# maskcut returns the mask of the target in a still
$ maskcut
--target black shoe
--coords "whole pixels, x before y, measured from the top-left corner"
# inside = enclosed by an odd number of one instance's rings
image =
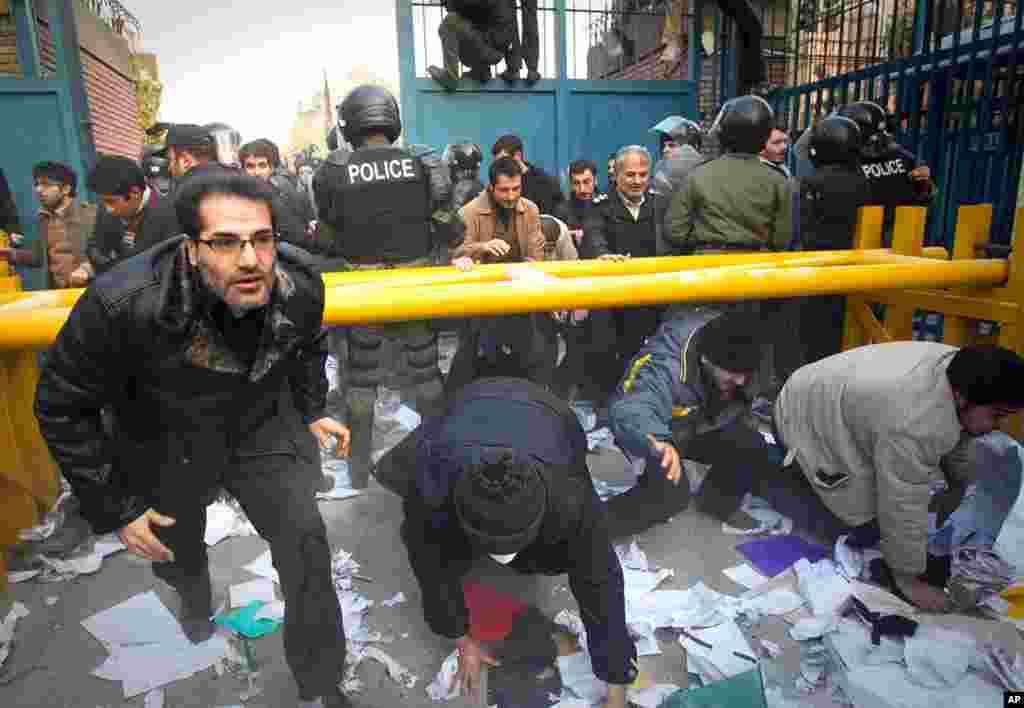
[[[210,618],[212,614],[212,583],[208,570],[191,584],[178,589],[181,602],[180,623],[185,634],[192,643],[196,644],[206,641],[212,636],[214,627]]]
[[[339,690],[337,690],[334,694],[308,699],[300,695],[299,708],[364,708],[365,704],[356,702]]]
[[[500,78],[507,83],[511,84],[517,82],[519,79],[519,72],[508,69],[499,74],[499,78]]]
[[[535,84],[542,78],[540,73],[535,70],[529,70],[525,82],[527,86],[531,86]]]
[[[429,66],[427,71],[431,78],[449,92],[454,92],[458,84],[458,78],[447,70],[434,66]]]
[[[481,84],[485,84],[491,81],[493,77],[490,67],[474,68],[469,74],[469,78]]]

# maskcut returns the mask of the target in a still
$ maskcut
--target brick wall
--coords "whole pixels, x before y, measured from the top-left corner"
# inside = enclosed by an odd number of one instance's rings
[[[82,45],[80,52],[86,94],[92,128],[92,136],[98,152],[121,155],[136,159],[140,157],[144,135],[139,123],[137,106],[135,98],[135,81],[122,70],[101,58],[87,47]],[[0,73],[21,75],[16,58],[16,45],[13,27],[7,28],[0,19]],[[41,65],[49,72],[55,71],[55,52],[51,34],[45,21],[39,20],[38,35]]]

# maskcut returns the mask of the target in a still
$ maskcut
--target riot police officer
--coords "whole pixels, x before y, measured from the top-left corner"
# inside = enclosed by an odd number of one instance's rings
[[[241,146],[241,137],[239,132],[230,126],[224,123],[215,122],[204,125],[203,129],[212,137],[216,150],[217,162],[223,166],[240,169],[239,151]]]
[[[843,116],[831,116],[818,122],[810,132],[808,154],[815,169],[812,175],[797,179],[798,199],[796,206],[797,237],[805,250],[835,250],[852,248],[858,209],[871,199],[869,184],[861,169],[861,130],[855,122]],[[800,299],[798,340],[802,348],[803,363],[811,363],[841,351],[846,298],[840,294]]]
[[[696,123],[681,116],[669,116],[651,128],[651,132],[658,133],[660,140],[660,151],[662,158],[658,163],[652,176],[652,191],[667,198],[681,185],[684,178],[691,170],[705,160],[701,153],[702,135],[700,128]]]
[[[886,111],[879,105],[871,101],[859,101],[843,107],[835,114],[852,120],[857,124],[861,134],[860,167],[871,188],[871,194],[868,204],[881,206],[928,205],[934,197],[935,189],[929,169],[926,164],[898,143],[887,130],[888,118]],[[808,152],[813,130],[806,130],[796,144],[796,177],[801,178],[811,176],[816,170]]]
[[[483,157],[482,151],[479,145],[471,141],[463,140],[446,146],[442,159],[449,166],[452,183],[452,202],[455,209],[459,209],[480,194],[486,188],[478,176]]]
[[[430,265],[436,238],[457,245],[462,236],[451,208],[450,171],[437,152],[420,145],[405,149],[394,146],[402,130],[398,102],[386,88],[366,84],[351,91],[338,108],[344,139],[355,148],[332,151],[313,179],[321,231],[321,245],[335,265],[345,269],[372,269]],[[436,334],[427,321],[352,326],[346,329],[348,389],[345,393],[349,426],[352,432],[350,467],[354,487],[365,487],[370,470],[374,407],[378,385],[400,390],[425,419],[438,411],[443,395]],[[331,344],[336,353],[343,349],[336,336]]]
[[[146,144],[143,148],[141,166],[146,177],[147,184],[162,197],[167,197],[172,188],[172,182],[169,170],[169,161],[157,154],[162,150],[162,146]]]

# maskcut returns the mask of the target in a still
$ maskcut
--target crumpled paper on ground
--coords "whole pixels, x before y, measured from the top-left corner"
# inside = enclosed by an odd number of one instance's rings
[[[442,663],[441,667],[434,679],[426,688],[426,692],[433,701],[446,701],[461,696],[461,686],[454,679],[458,670],[458,651],[453,651]]]
[[[972,657],[977,649],[974,639],[952,632],[945,631],[935,627],[926,627],[916,633],[914,637],[907,638],[904,645],[904,657],[909,678],[916,684],[927,688],[940,689],[952,688],[959,684],[966,674]]]
[[[51,537],[64,523],[66,517],[64,506],[73,498],[73,492],[69,483],[61,475],[60,480],[61,491],[57,499],[51,508],[44,516],[40,524],[33,527],[19,530],[18,537],[19,541],[31,543],[43,541]]]
[[[237,502],[224,500],[217,500],[207,506],[207,521],[204,539],[207,546],[214,546],[226,538],[256,535],[256,530],[241,510]]]
[[[613,435],[611,431],[608,427],[603,427],[587,433],[588,450],[592,452],[600,450],[613,450],[618,449]]]
[[[616,546],[615,550],[619,558],[622,567],[642,571],[651,571],[656,569],[651,566],[644,551],[640,549],[638,544],[635,540],[628,546],[624,545]]]
[[[794,566],[797,577],[798,590],[808,602],[813,615],[828,615],[838,611],[851,595],[850,583],[838,573],[835,565],[831,560],[825,559],[812,564],[805,559],[799,559]]]
[[[1024,654],[1012,652],[997,642],[986,642],[979,647],[981,658],[988,670],[992,672],[1007,691],[1024,691]]]
[[[405,667],[400,664],[387,654],[381,650],[375,647],[367,647],[364,651],[366,657],[377,661],[384,665],[387,673],[398,684],[408,689],[413,688],[419,679]]]
[[[101,568],[103,561],[103,556],[94,552],[90,554],[64,560],[43,556],[37,557],[45,566],[42,572],[38,577],[38,582],[60,582],[72,579],[81,575],[87,575],[95,573]]]

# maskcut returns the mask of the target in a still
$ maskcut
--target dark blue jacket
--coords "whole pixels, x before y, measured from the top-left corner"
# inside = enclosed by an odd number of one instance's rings
[[[704,325],[722,314],[713,308],[702,308],[663,323],[633,359],[612,397],[609,407],[610,427],[619,446],[633,459],[646,459],[653,464],[660,464],[646,437],[650,433],[656,440],[673,443],[678,447],[697,435],[724,427],[749,411],[749,396],[740,396],[727,404],[719,404],[714,394],[715,389],[699,353],[700,332]],[[746,390],[756,390],[756,383],[750,383]]]
[[[469,619],[460,581],[479,554],[471,546],[456,517],[452,493],[465,464],[486,456],[496,448],[510,448],[545,464],[549,506],[537,538],[517,555],[509,566],[522,573],[568,574],[570,586],[584,619],[595,676],[612,684],[626,684],[635,680],[635,647],[626,627],[623,572],[608,536],[603,509],[585,464],[586,439],[572,411],[545,390],[523,379],[485,379],[463,387],[451,403],[446,415],[427,422],[415,432],[417,487],[405,500],[403,534],[412,567],[420,585],[426,621],[434,632],[453,639],[468,633]]]

